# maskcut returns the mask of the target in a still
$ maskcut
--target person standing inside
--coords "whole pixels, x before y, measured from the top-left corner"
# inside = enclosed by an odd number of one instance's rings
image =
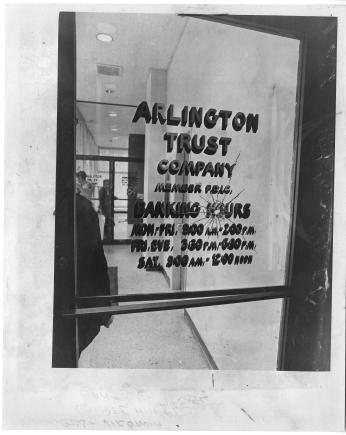
[[[93,192],[94,188],[93,184],[87,181],[87,174],[83,171],[79,171],[76,175],[76,185],[77,193],[78,193],[90,201],[92,200]]]
[[[97,213],[94,209],[90,201],[86,199],[83,195],[77,193],[76,198],[76,228],[77,254],[76,258],[77,264],[77,292],[78,296],[85,296],[110,295],[110,283],[108,273],[108,267],[102,244]],[[93,318],[79,319],[79,350],[80,352],[86,348],[98,334],[102,325],[108,328],[113,320],[111,315],[106,314]],[[93,302],[92,303],[84,302],[79,303],[80,308],[109,305],[105,301],[100,301],[99,303]]]
[[[111,194],[110,181],[107,179],[103,181],[103,187],[100,188],[99,193],[99,205],[101,213],[105,216],[104,233],[104,241],[111,241],[113,238],[112,234],[112,230],[114,226],[114,216],[112,212],[112,201]]]

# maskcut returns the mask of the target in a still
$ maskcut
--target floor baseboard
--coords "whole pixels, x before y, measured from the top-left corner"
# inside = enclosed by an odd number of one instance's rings
[[[185,308],[184,311],[184,317],[191,329],[200,346],[205,357],[210,368],[214,370],[218,370],[218,368],[215,361],[210,353],[210,352],[200,334],[189,314]]]

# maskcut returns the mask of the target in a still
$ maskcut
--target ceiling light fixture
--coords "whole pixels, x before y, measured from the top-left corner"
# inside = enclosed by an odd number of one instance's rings
[[[114,112],[109,112],[108,115],[110,117],[115,117],[118,115]]]
[[[112,129],[111,127],[111,131],[118,131],[118,128],[113,127]]]
[[[113,41],[113,37],[109,34],[105,33],[98,33],[96,36],[97,39],[102,42],[111,42]]]

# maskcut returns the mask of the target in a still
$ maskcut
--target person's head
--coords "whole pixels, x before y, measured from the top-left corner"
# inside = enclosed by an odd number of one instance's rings
[[[109,181],[110,180],[106,179],[104,180],[103,181],[103,187],[108,188],[109,186]]]
[[[80,182],[85,182],[86,180],[87,175],[84,171],[80,171],[76,173],[77,177],[77,180]]]

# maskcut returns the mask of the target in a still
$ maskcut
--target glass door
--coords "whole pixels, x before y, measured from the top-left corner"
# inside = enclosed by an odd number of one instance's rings
[[[77,101],[76,110],[77,125],[76,130],[76,163],[77,191],[91,201],[95,210],[98,214],[102,239],[104,244],[129,244],[132,225],[142,221],[135,218],[133,211],[135,202],[143,199],[144,179],[144,134],[138,129],[132,127],[131,122],[133,111],[131,106],[101,104],[92,102]]]
[[[301,21],[301,34],[297,35],[294,18],[288,34],[281,21],[274,20],[281,30],[259,25],[266,17],[252,17],[253,23],[229,16],[181,16],[157,14],[78,14],[75,27],[74,15],[63,13],[60,21],[59,50],[58,134],[54,347],[60,351],[67,340],[70,349],[78,333],[78,322],[102,316],[182,309],[214,359],[212,366],[222,368],[275,369],[279,334],[284,341],[288,316],[295,323],[297,311],[312,320],[310,308],[299,305],[306,282],[318,282],[320,277],[313,244],[307,249],[303,243],[310,242],[301,219],[310,223],[310,202],[305,200],[306,186],[314,183],[315,159],[306,148],[299,163],[303,96],[311,100],[310,90],[304,91],[303,53],[313,40],[304,40],[305,21]],[[107,44],[96,36],[106,20],[114,31]],[[108,246],[103,250],[100,234],[103,229],[103,243],[114,244],[130,234],[130,246]],[[82,264],[78,256],[87,252],[85,246],[90,240],[90,257]],[[86,230],[89,218],[97,223],[95,232]],[[281,318],[281,298],[292,298],[285,303]],[[293,312],[288,313],[287,307],[293,299]],[[131,323],[125,333],[126,337],[133,331]],[[298,191],[299,171],[303,179]],[[316,268],[310,271],[309,260]]]

